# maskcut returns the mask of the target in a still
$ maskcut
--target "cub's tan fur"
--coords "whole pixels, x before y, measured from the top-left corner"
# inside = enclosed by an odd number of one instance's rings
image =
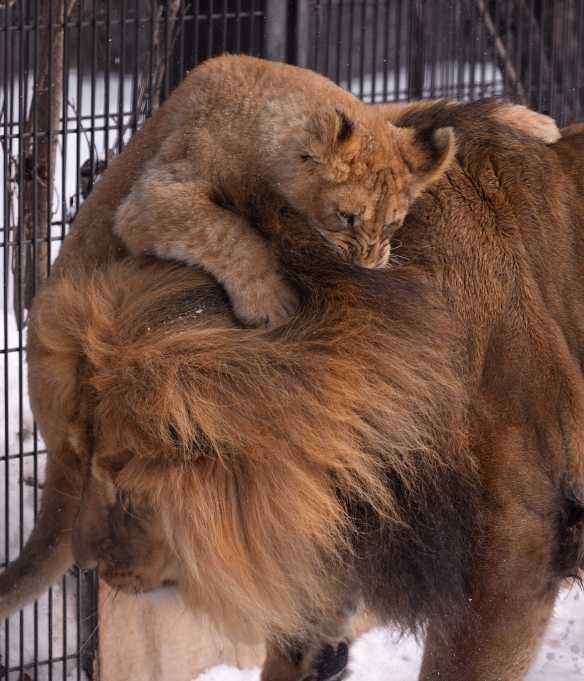
[[[400,225],[412,201],[447,169],[455,151],[454,134],[448,129],[417,131],[394,127],[376,108],[369,107],[322,76],[296,67],[242,56],[224,56],[207,62],[195,69],[164,105],[158,120],[160,143],[155,156],[146,165],[115,214],[115,230],[133,254],[152,253],[159,257],[202,266],[224,285],[237,316],[248,325],[274,325],[287,319],[296,306],[296,295],[282,277],[268,243],[252,223],[253,203],[267,190],[281,194],[292,207],[306,214],[347,260],[369,267],[385,266],[389,259],[390,239]],[[551,120],[528,111],[518,116],[516,106],[506,111],[510,123],[522,128],[522,119],[537,134],[533,119],[544,120],[541,135],[556,127]],[[232,190],[240,181],[248,187],[250,206],[234,212]]]
[[[390,238],[403,219],[412,200],[447,168],[456,147],[450,130],[431,131],[420,141],[412,132],[394,127],[378,112],[316,73],[288,65],[242,56],[222,56],[197,67],[165,103],[158,119],[160,145],[153,159],[145,167],[117,211],[114,229],[133,254],[151,253],[163,258],[202,266],[224,285],[238,318],[250,325],[273,325],[286,319],[296,307],[296,295],[281,276],[266,239],[258,232],[244,204],[243,212],[233,210],[232,187],[243,181],[248,188],[250,206],[266,188],[282,195],[291,206],[306,213],[347,259],[371,268],[387,264]]]

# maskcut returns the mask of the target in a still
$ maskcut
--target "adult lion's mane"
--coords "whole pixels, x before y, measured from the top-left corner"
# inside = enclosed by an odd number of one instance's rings
[[[30,370],[38,409],[48,391],[72,435],[59,434],[78,454],[79,467],[84,468],[90,440],[94,464],[112,471],[119,489],[155,511],[181,564],[181,587],[195,607],[204,607],[224,623],[238,620],[238,629],[261,634],[301,631],[307,620],[335,608],[341,591],[354,581],[359,544],[375,542],[370,561],[390,548],[395,557],[406,551],[400,584],[400,602],[418,601],[410,624],[420,620],[419,604],[435,602],[443,610],[453,607],[449,600],[463,597],[460,566],[469,536],[465,529],[451,533],[456,513],[468,503],[473,469],[462,445],[465,398],[452,353],[456,330],[439,297],[414,269],[403,268],[391,274],[354,269],[337,262],[313,236],[303,245],[302,217],[273,212],[268,219],[286,222],[285,261],[298,286],[305,291],[303,312],[287,326],[273,332],[240,328],[226,308],[222,294],[203,272],[147,260],[123,260],[96,274],[68,274],[40,294],[31,328]],[[445,568],[425,570],[425,559],[416,560],[415,542],[423,544]],[[452,480],[453,497],[440,503],[444,479]],[[444,603],[429,597],[436,589],[445,592]],[[70,410],[87,403],[79,417]],[[417,496],[413,506],[406,502],[411,493]]]

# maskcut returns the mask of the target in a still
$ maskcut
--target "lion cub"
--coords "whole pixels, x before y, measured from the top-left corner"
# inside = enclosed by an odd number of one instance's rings
[[[367,267],[382,267],[388,262],[391,234],[399,227],[413,199],[444,171],[456,151],[452,129],[431,130],[419,140],[411,129],[400,129],[388,123],[380,111],[363,103],[327,79],[308,70],[248,57],[227,55],[207,61],[195,69],[164,104],[157,125],[159,150],[135,181],[132,190],[117,210],[114,228],[132,254],[151,253],[159,257],[202,266],[224,286],[236,315],[244,324],[273,326],[282,322],[296,309],[296,296],[281,275],[268,242],[244,216],[229,208],[231,187],[239,188],[245,180],[251,201],[267,187],[283,196],[285,202],[308,217],[346,260]]]
[[[209,60],[194,70],[159,110],[154,128],[159,149],[135,181],[132,190],[116,211],[114,230],[132,254],[150,253],[160,257],[203,267],[222,284],[240,321],[251,326],[275,326],[286,320],[296,308],[296,295],[281,274],[269,243],[242,213],[230,208],[230,196],[245,186],[251,205],[267,188],[308,218],[345,260],[366,267],[384,267],[389,260],[391,236],[401,224],[413,200],[445,171],[455,154],[455,137],[451,127],[417,131],[392,125],[383,109],[368,106],[327,79],[308,70],[244,56],[225,56]]]

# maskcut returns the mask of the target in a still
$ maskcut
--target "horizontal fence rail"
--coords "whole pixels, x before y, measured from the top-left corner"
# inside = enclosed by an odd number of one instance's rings
[[[564,124],[584,118],[583,66],[584,2],[573,0],[263,0],[0,0],[0,255],[2,271],[2,322],[0,326],[3,425],[0,432],[0,567],[16,557],[34,523],[42,491],[42,475],[46,450],[33,421],[27,395],[26,324],[33,295],[47,276],[75,214],[112,157],[119,152],[147,116],[158,107],[192,67],[211,56],[227,51],[286,61],[318,70],[369,103],[440,97],[471,99],[487,96],[502,96],[551,114]],[[92,678],[97,635],[96,578],[73,571],[34,605],[0,625],[0,677],[16,681]]]

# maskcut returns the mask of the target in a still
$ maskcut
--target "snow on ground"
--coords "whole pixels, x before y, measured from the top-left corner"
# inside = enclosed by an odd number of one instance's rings
[[[526,681],[581,681],[584,677],[584,593],[575,587],[562,593],[557,604],[555,617],[548,631],[537,659]],[[375,628],[362,636],[352,645],[349,680],[357,681],[416,681],[421,662],[421,648],[412,637],[400,638],[387,629]],[[197,681],[259,681],[260,670],[256,668],[241,670],[221,664],[199,676]]]

